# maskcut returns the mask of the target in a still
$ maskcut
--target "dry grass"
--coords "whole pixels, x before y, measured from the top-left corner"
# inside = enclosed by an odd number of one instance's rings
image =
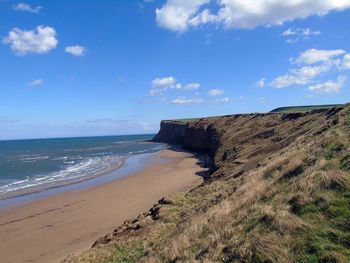
[[[345,119],[339,119],[341,124],[317,136],[310,134],[299,138],[293,143],[259,162],[259,165],[238,177],[232,177],[229,169],[223,164],[220,178],[190,192],[175,195],[170,198],[171,203],[160,207],[158,219],[154,221],[146,215],[140,219],[141,230],[124,238],[120,237],[113,241],[111,245],[104,245],[87,253],[83,257],[91,259],[82,262],[200,262],[350,262],[350,192],[349,173],[342,165],[342,161],[347,155],[350,143]],[[135,255],[134,259],[125,259],[125,251],[131,255]],[[343,147],[338,147],[340,141]]]
[[[346,186],[349,180],[349,174],[343,171],[337,170],[329,170],[331,171],[324,172],[321,174],[322,184],[320,185],[326,189],[346,190]]]

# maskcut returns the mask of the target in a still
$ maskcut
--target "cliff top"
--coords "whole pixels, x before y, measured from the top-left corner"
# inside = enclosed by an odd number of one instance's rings
[[[323,105],[313,105],[293,106],[279,107],[269,112],[270,113],[299,113],[310,112],[314,110],[327,110],[331,108],[338,107],[342,107],[346,104],[327,104]],[[163,122],[173,122],[188,123],[197,121],[203,119],[216,118],[232,116],[251,114],[258,114],[260,113],[247,113],[245,114],[235,114],[219,116],[213,116],[197,118],[189,118],[175,119],[163,120]],[[260,114],[264,114],[265,113],[261,113]]]

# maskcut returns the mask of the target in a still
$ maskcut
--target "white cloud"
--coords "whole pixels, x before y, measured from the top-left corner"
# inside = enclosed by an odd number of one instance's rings
[[[152,97],[161,95],[161,101],[166,103],[177,104],[190,104],[213,103],[225,103],[230,101],[230,99],[226,97],[225,98],[205,99],[201,98],[199,90],[201,86],[199,83],[193,83],[183,84],[177,81],[175,77],[171,76],[166,77],[157,78],[151,81],[151,87],[148,93],[148,97]],[[180,95],[173,99],[168,99],[169,95],[174,94],[172,93],[168,94],[166,93],[171,90],[175,91],[181,94],[181,91],[193,91],[189,92],[195,97],[189,97]],[[219,89],[212,89],[208,91],[208,95],[216,97],[223,94],[225,90]]]
[[[199,89],[202,86],[198,83],[193,83],[183,84],[177,81],[175,77],[169,76],[168,77],[158,78],[154,79],[151,83],[151,87],[148,93],[148,96],[151,97],[162,95],[162,102],[174,104],[191,104],[214,103],[225,103],[230,101],[230,99],[226,97],[224,98],[219,98],[208,100],[210,99],[204,99],[200,97]],[[192,91],[193,96],[195,96],[191,98],[186,96],[181,95],[173,99],[168,100],[170,99],[166,98],[170,95],[165,96],[168,91],[172,90],[178,93],[181,91]],[[221,95],[225,92],[220,89],[212,89],[208,91],[208,95],[217,97],[217,96]]]
[[[202,24],[213,23],[218,22],[219,21],[217,16],[212,14],[210,10],[209,9],[205,9],[196,16],[192,18],[188,21],[188,24],[191,26],[197,26]]]
[[[346,53],[345,51],[341,49],[333,50],[324,50],[312,49],[308,49],[300,54],[300,56],[296,59],[295,60],[296,63],[303,64],[310,64],[308,65],[314,64],[320,62],[325,62],[329,61],[334,58],[344,54]]]
[[[41,79],[38,79],[34,80],[28,83],[27,85],[30,87],[35,87],[42,86],[43,84],[43,80]]]
[[[151,88],[149,92],[149,96],[152,96],[161,95],[165,92],[172,89],[175,90],[197,90],[201,87],[199,83],[192,83],[184,84],[177,82],[177,81],[174,77],[170,76],[168,77],[158,78],[154,79],[151,83]]]
[[[289,28],[283,32],[282,35],[282,36],[287,38],[286,42],[289,43],[295,43],[299,41],[300,39],[304,39],[304,40],[308,39],[312,36],[320,35],[322,33],[319,31],[314,31],[309,28],[300,28],[292,29],[294,28]]]
[[[149,96],[153,96],[160,95],[167,91],[167,90],[171,88],[175,88],[175,86],[177,82],[175,78],[171,76],[167,77],[153,79],[151,83],[151,88],[149,92]]]
[[[183,89],[188,90],[198,90],[200,88],[200,84],[198,83],[190,83],[185,85],[184,84]]]
[[[214,103],[218,103],[218,104],[222,103],[226,103],[231,101],[231,99],[227,97],[223,97],[225,98],[216,99],[212,101],[210,101],[208,102]]]
[[[350,54],[346,54],[343,58],[342,62],[341,63],[341,68],[344,69],[350,69]]]
[[[281,88],[293,85],[306,85],[316,81],[318,77],[319,77],[327,73],[333,72],[335,70],[343,70],[350,69],[350,56],[344,50],[340,49],[332,50],[328,50],[308,49],[300,54],[296,59],[291,59],[291,63],[298,64],[299,67],[295,68],[289,70],[287,74],[276,77],[269,85],[276,88]]]
[[[293,36],[299,36],[308,37],[314,35],[320,35],[321,32],[319,31],[313,31],[309,28],[300,28],[292,29],[294,28],[289,28],[283,32],[282,35],[282,36],[286,37]]]
[[[218,96],[223,94],[224,92],[224,90],[220,89],[212,89],[208,91],[208,95],[211,96]]]
[[[188,98],[184,96],[180,96],[176,98],[177,99],[171,100],[172,105],[173,104],[197,104],[204,103],[204,100],[200,98]]]
[[[176,79],[173,77],[164,77],[162,78],[157,78],[152,81],[152,87],[164,87],[174,85],[176,83]]]
[[[184,90],[198,90],[200,88],[200,84],[198,83],[191,83],[184,85],[180,83],[174,83],[176,84],[169,85],[169,89]]]
[[[189,98],[188,98],[184,96],[180,96],[170,101],[170,103],[174,104],[178,104],[182,105],[187,104],[205,104],[203,103],[210,104],[219,104],[226,103],[231,101],[231,99],[227,97],[214,99],[212,100],[205,100],[199,97]]]
[[[307,38],[314,35],[319,35],[322,33],[319,31],[313,31],[309,28],[304,28],[306,29],[299,29],[301,32],[302,36],[306,37]]]
[[[265,78],[261,78],[260,80],[255,83],[255,87],[262,88],[265,86]]]
[[[335,81],[329,81],[315,85],[309,87],[309,90],[318,93],[336,93],[340,91],[344,85],[347,79],[347,78],[343,76],[339,76],[337,80]]]
[[[27,12],[37,14],[42,10],[42,7],[40,6],[33,7],[30,5],[26,3],[19,3],[15,5],[13,5],[13,9],[17,11]]]
[[[286,43],[291,44],[297,43],[299,40],[299,38],[290,38],[286,40]]]
[[[236,28],[254,28],[263,25],[279,25],[285,22],[294,20],[298,18],[305,18],[314,15],[324,15],[333,10],[342,10],[350,7],[350,0],[295,0],[291,1],[281,0],[254,0],[256,1],[248,0],[221,0],[221,10],[219,11],[219,15],[227,27]]]
[[[289,28],[281,34],[283,35],[281,36],[293,36],[297,35],[297,31],[291,28]]]
[[[58,42],[56,36],[56,32],[54,28],[50,27],[39,26],[34,30],[27,31],[16,28],[12,29],[9,33],[7,37],[4,38],[3,43],[5,44],[9,44],[14,53],[17,55],[23,56],[32,53],[43,54],[48,52],[56,47]]]
[[[74,56],[84,56],[86,52],[86,48],[82,46],[78,45],[74,45],[76,46],[69,46],[65,47],[65,52],[68,53],[69,53]]]
[[[315,66],[305,66],[297,69],[293,69],[287,74],[277,77],[269,84],[273,87],[277,88],[281,88],[293,85],[304,85],[309,83],[318,76],[329,71],[332,67],[330,64],[323,64],[325,65]]]
[[[168,0],[162,7],[156,10],[156,18],[158,25],[162,27],[170,30],[177,31],[181,32],[187,30],[189,25],[189,21],[194,18],[194,16],[202,5],[207,3],[211,0]]]
[[[175,31],[182,32],[186,31],[188,28],[210,23],[218,23],[227,28],[252,29],[260,26],[273,25],[280,25],[286,22],[292,21],[296,19],[301,19],[316,15],[321,16],[325,15],[331,11],[341,11],[350,7],[350,0],[293,0],[289,1],[283,0],[219,0],[215,1],[205,0],[167,0],[165,4],[156,10],[156,18],[158,25],[164,28]],[[209,6],[203,10],[203,7],[210,2],[213,10],[209,10]]]

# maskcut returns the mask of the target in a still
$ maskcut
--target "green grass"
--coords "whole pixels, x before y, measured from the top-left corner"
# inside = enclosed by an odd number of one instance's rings
[[[200,118],[186,118],[182,119],[176,119],[172,121],[188,122],[192,122],[200,120]]]
[[[297,243],[295,247],[297,262],[347,262],[350,258],[350,235],[349,231],[350,221],[350,209],[349,211],[350,198],[342,193],[336,192],[330,193],[329,192],[326,197],[330,201],[320,202],[321,203],[316,202],[310,203],[302,208],[300,215],[306,222],[312,222],[311,227],[303,236],[302,241]]]
[[[344,106],[341,104],[333,104],[329,105],[318,105],[300,106],[281,107],[275,109],[270,112],[275,113],[292,113],[305,112],[309,112],[313,110],[322,109],[326,109],[330,108]]]
[[[350,262],[350,188],[349,179],[344,183],[344,187],[335,187],[322,189],[315,194],[308,203],[304,204],[298,209],[297,214],[308,224],[309,228],[296,243],[294,247],[297,262]],[[348,163],[350,155],[340,156],[341,152],[344,148],[343,144],[333,141],[326,146],[325,155],[328,163],[332,163],[331,167],[335,163],[339,163],[339,168],[347,170],[349,168]]]
[[[340,165],[341,169],[348,171],[350,171],[350,154],[345,155],[342,159],[341,158]]]
[[[113,253],[102,262],[105,263],[137,263],[143,257],[145,253],[143,249],[144,248],[137,248],[123,246],[119,246],[113,250]]]
[[[328,159],[334,158],[335,156],[343,150],[345,146],[340,142],[333,142],[329,144],[325,147],[326,152],[325,153],[325,158]]]

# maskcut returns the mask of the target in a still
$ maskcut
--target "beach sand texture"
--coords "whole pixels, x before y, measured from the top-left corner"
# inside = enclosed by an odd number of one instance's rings
[[[206,169],[198,166],[198,159],[190,153],[174,150],[163,150],[155,157],[166,161],[159,164],[149,166],[140,172],[105,184],[82,190],[60,194],[19,206],[0,211],[0,248],[1,262],[58,262],[71,254],[77,254],[89,248],[96,239],[110,232],[127,219],[131,219],[146,211],[161,198],[175,192],[187,190],[201,183],[202,179],[198,174]]]

